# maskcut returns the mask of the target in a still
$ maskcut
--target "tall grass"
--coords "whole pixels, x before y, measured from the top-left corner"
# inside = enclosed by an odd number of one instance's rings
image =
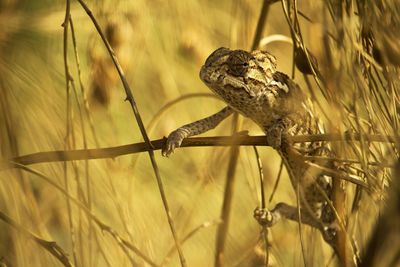
[[[336,179],[334,204],[347,230],[341,244],[343,264],[351,266],[355,257],[372,266],[395,266],[400,245],[398,205],[386,191],[398,178],[392,170],[398,159],[400,34],[400,4],[395,0],[370,2],[360,1],[289,1],[270,3],[259,47],[276,55],[279,69],[291,75],[311,97],[328,133],[345,137],[345,133],[360,134],[362,140],[332,141],[332,147],[341,168],[368,184],[368,189]],[[0,263],[10,266],[181,266],[149,157],[140,153],[115,158],[61,163],[45,163],[0,170]],[[71,1],[71,15],[76,43],[74,44],[69,24],[67,58],[71,81],[67,95],[63,53],[63,22],[65,14],[65,2],[9,0],[0,4],[0,146],[2,163],[16,156],[42,151],[115,146],[142,141],[142,136],[131,110],[117,72],[93,24],[77,1]],[[158,139],[184,124],[213,114],[225,105],[219,100],[201,95],[184,99],[159,112],[166,104],[190,93],[210,93],[197,77],[200,67],[211,52],[221,46],[250,50],[259,20],[263,1],[104,1],[87,1],[120,62],[145,125],[154,119],[149,139]],[[230,148],[210,146],[178,149],[170,159],[155,155],[183,255],[188,266],[212,266],[215,260],[217,231],[221,226],[220,219],[230,155]],[[260,227],[253,218],[254,207],[261,205],[258,165],[252,148],[241,146],[236,169],[223,260],[224,266],[263,266],[266,250]],[[268,230],[269,266],[333,266],[341,264],[316,230],[302,226],[303,250],[299,239],[298,225],[293,222],[283,221]],[[271,194],[280,166],[279,156],[270,148],[259,148],[267,198]],[[284,169],[277,190],[268,208],[282,201],[294,205],[296,196]],[[207,135],[230,135],[233,122],[229,119]],[[249,130],[251,134],[263,134],[250,120],[240,118],[239,130]],[[387,142],[371,142],[372,135],[387,137]],[[369,241],[371,236],[384,236],[373,240],[383,245],[375,246]],[[284,35],[292,42],[280,42]],[[381,235],[383,226],[390,235]]]

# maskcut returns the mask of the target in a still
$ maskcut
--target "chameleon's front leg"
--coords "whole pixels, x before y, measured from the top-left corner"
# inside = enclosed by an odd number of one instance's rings
[[[173,153],[176,148],[180,147],[181,143],[185,138],[203,133],[216,127],[219,123],[230,115],[234,112],[229,106],[225,107],[225,108],[213,115],[205,118],[183,126],[170,133],[167,140],[166,145],[162,151],[162,155],[167,157]]]

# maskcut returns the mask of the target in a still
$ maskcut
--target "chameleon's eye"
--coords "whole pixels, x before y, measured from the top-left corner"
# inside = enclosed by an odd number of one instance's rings
[[[231,53],[227,60],[227,64],[229,69],[228,72],[232,75],[237,77],[240,76],[244,76],[248,69],[249,65],[249,61],[252,57],[253,56],[249,53],[243,50],[236,50]]]

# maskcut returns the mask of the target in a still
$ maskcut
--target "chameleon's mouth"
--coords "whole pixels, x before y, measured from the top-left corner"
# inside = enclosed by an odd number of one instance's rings
[[[207,66],[206,64],[202,66],[199,74],[201,80],[207,85],[211,84],[213,82],[209,79],[209,75],[207,73],[206,68],[207,70]]]

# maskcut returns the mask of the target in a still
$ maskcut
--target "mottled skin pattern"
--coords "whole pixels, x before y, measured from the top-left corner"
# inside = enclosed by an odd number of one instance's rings
[[[232,50],[222,47],[213,52],[202,67],[200,73],[201,80],[218,96],[229,106],[209,117],[183,126],[174,131],[169,135],[163,155],[168,156],[179,146],[184,138],[202,133],[214,128],[224,119],[235,111],[251,119],[261,127],[267,136],[268,144],[277,150],[283,159],[293,186],[296,191],[299,186],[301,209],[301,221],[320,230],[325,240],[334,248],[336,232],[334,225],[334,217],[324,197],[320,192],[324,191],[330,199],[331,194],[330,183],[331,178],[309,167],[302,159],[302,155],[326,155],[330,153],[326,145],[320,142],[298,144],[294,145],[287,142],[285,136],[301,134],[315,134],[323,132],[317,119],[314,115],[312,106],[297,84],[286,75],[276,70],[276,60],[274,56],[265,51],[256,50],[250,53],[242,50]],[[255,216],[260,223],[271,226],[281,219],[281,217],[298,221],[298,208],[280,202],[271,212],[266,210],[256,209]]]

